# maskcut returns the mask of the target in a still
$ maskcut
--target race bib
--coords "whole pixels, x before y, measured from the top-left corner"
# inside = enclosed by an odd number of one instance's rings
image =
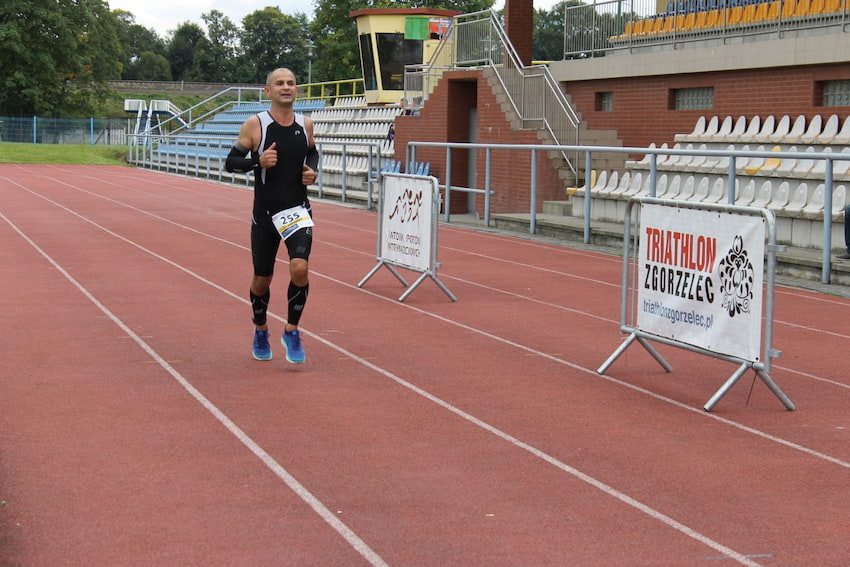
[[[300,229],[314,226],[314,223],[307,210],[302,204],[276,213],[271,218],[282,239],[285,240]]]

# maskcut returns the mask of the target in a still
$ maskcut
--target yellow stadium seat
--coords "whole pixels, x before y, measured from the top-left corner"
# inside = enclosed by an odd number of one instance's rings
[[[694,29],[704,29],[708,27],[707,22],[709,12],[705,11],[699,11],[696,16],[696,20],[694,24]]]
[[[811,8],[811,0],[798,0],[796,3],[793,16],[796,17],[805,17],[809,15]]]
[[[736,25],[742,23],[742,19],[744,8],[743,6],[734,7],[725,9],[725,23],[727,26]]]
[[[672,33],[675,20],[675,16],[668,16],[664,18],[664,23],[661,32],[663,34],[667,34]]]
[[[663,25],[664,21],[664,17],[658,17],[651,20],[649,24],[649,28],[647,32],[649,34],[657,34],[661,32]]]
[[[754,15],[752,21],[757,23],[765,21],[767,19],[768,3],[762,2],[758,4],[757,3]]]
[[[767,12],[765,19],[771,21],[777,19],[779,16],[781,2],[778,0],[776,0],[772,2],[771,1],[768,7]]]
[[[695,25],[696,14],[690,11],[685,17],[682,29],[686,31],[693,30]]]
[[[843,5],[843,0],[825,0],[824,6],[823,13],[831,13],[838,12],[842,11]]]
[[[746,24],[755,22],[756,8],[757,8],[756,4],[750,4],[745,6],[741,19],[741,23]]]
[[[824,0],[812,0],[809,10],[808,15],[816,15],[820,14],[824,12],[825,3]]]
[[[787,19],[792,17],[795,15],[796,5],[796,0],[783,0],[781,10],[781,15],[782,19]]]

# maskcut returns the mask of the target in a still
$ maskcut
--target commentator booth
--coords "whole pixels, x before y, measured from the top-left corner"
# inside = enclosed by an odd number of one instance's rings
[[[404,95],[404,65],[419,65],[427,63],[442,38],[449,31],[452,18],[462,12],[442,9],[420,8],[388,8],[384,9],[363,9],[352,11],[349,15],[356,20],[361,61],[365,86],[365,100],[367,104],[396,104]]]

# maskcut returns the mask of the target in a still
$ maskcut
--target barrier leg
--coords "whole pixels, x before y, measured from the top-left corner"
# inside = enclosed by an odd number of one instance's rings
[[[710,412],[717,403],[734,385],[742,377],[746,370],[750,367],[750,363],[743,363],[736,371],[711,398],[704,407],[705,411]]]
[[[784,393],[766,372],[762,370],[757,370],[756,372],[759,377],[790,412],[796,408],[793,403]]]

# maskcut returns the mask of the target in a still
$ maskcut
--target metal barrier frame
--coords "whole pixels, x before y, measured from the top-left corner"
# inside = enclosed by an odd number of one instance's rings
[[[704,406],[705,411],[710,411],[744,374],[750,367],[789,411],[796,407],[770,376],[771,359],[780,357],[782,352],[773,348],[773,323],[776,256],[785,247],[776,244],[776,225],[773,211],[755,207],[687,202],[649,197],[634,197],[628,201],[624,221],[622,283],[620,318],[620,333],[630,333],[628,337],[597,370],[600,375],[605,373],[617,358],[635,341],[642,345],[667,373],[672,371],[672,367],[648,341],[653,341],[687,350],[715,358],[739,364],[738,368]],[[766,290],[764,303],[763,343],[761,361],[752,361],[716,352],[700,347],[645,332],[636,327],[635,299],[630,303],[630,291],[636,294],[637,284],[633,289],[629,282],[637,282],[637,274],[630,278],[630,267],[637,271],[637,263],[630,262],[632,211],[634,207],[645,203],[672,207],[733,213],[764,217],[767,224],[768,241],[765,251],[767,256],[766,277]],[[635,238],[635,246],[640,234],[638,229]]]
[[[377,220],[376,257],[378,262],[361,280],[357,285],[360,289],[383,265],[408,289],[397,299],[402,302],[427,278],[431,278],[436,284],[454,303],[457,299],[438,277],[437,272],[439,265],[437,258],[440,197],[438,181],[434,177],[395,173],[386,173],[381,176]],[[384,181],[389,178],[420,180],[429,180],[432,185],[431,198],[428,204],[431,208],[430,245],[430,252],[429,265],[421,274],[413,284],[408,287],[407,282],[394,267],[397,263],[382,256],[383,222],[383,217],[385,201],[385,186]],[[408,269],[418,271],[409,266],[402,266]]]

